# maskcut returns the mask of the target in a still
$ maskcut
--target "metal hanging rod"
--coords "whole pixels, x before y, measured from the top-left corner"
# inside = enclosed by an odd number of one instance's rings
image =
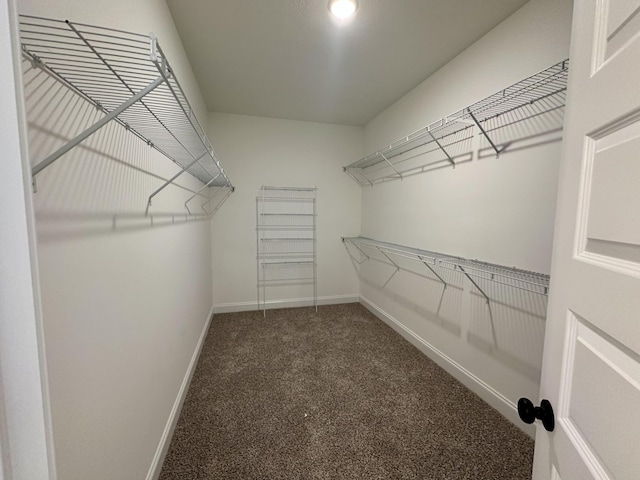
[[[474,126],[485,137],[497,156],[504,148],[497,144],[485,122],[518,110],[531,109],[532,113],[527,118],[551,112],[564,107],[565,103],[569,63],[567,59],[531,76],[496,93],[430,124],[343,168],[352,179],[364,187],[395,179],[403,179],[406,175],[426,171],[428,167],[438,163],[455,167],[457,157],[469,152],[461,150],[463,144],[472,138]],[[416,157],[425,157],[422,164]]]
[[[515,268],[428,251],[380,241],[364,237],[343,237],[342,239],[349,254],[354,261],[359,264],[372,260],[387,264],[395,269],[392,275],[385,284],[400,270],[406,271],[419,276],[431,278],[404,267],[395,259],[400,258],[412,260],[427,267],[446,288],[448,283],[437,273],[437,269],[451,270],[465,275],[489,302],[489,298],[475,279],[487,280],[499,284],[545,296],[548,295],[550,277],[547,275]],[[366,258],[363,260],[357,258],[349,248],[349,244]],[[383,258],[375,258],[370,252],[378,252]]]
[[[147,202],[186,171],[206,185],[213,187],[233,187],[195,115],[155,35],[144,35],[96,26],[25,15],[20,15],[20,30],[22,53],[34,68],[39,68],[104,113],[104,117],[33,167],[34,177],[66,153],[112,120],[118,123],[177,164],[182,170],[151,195]]]

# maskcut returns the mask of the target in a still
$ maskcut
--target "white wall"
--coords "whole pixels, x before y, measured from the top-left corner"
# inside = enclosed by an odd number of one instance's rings
[[[218,155],[225,160],[225,169],[234,181],[237,190],[212,220],[212,232],[214,281],[213,291],[215,311],[250,310],[256,307],[256,261],[255,200],[261,185],[317,187],[318,295],[320,303],[338,303],[344,301],[358,301],[358,281],[341,241],[341,237],[358,234],[360,226],[360,189],[340,168],[346,160],[362,155],[362,128],[336,125],[216,113],[210,113],[208,138],[214,143]],[[271,306],[291,306],[309,303],[298,301],[312,296],[312,289],[275,289],[267,292],[267,300],[274,302]]]
[[[549,143],[504,151],[498,160],[494,155],[478,155],[477,147],[473,160],[454,169],[444,168],[362,190],[362,235],[386,241],[545,273],[549,273],[560,148],[559,135],[543,137]],[[546,301],[521,293],[502,292],[493,312],[498,345],[492,344],[488,313],[477,301],[468,284],[460,284],[461,289],[450,289],[443,298],[448,310],[437,315],[440,285],[425,285],[421,292],[412,277],[399,275],[383,290],[384,273],[365,265],[361,293],[381,316],[395,319],[422,349],[441,362],[510,418],[515,420],[514,404],[521,395],[537,398],[543,338]],[[416,130],[568,57],[572,2],[568,0],[531,0],[514,14],[369,123],[365,129],[365,152],[372,152]]]
[[[180,178],[180,185],[167,188],[154,201],[152,218],[143,217],[147,196],[178,168],[171,162],[112,122],[37,176],[38,191],[33,197],[36,213],[37,243],[58,477],[65,480],[130,479],[152,478],[162,460],[164,441],[170,441],[171,428],[192,362],[211,311],[211,290],[212,286],[210,225],[208,220],[184,220],[183,201],[201,184],[187,174]],[[123,1],[23,1],[19,2],[20,12],[145,33],[156,33],[198,116],[206,120],[206,111],[168,10],[163,0]],[[30,155],[34,164],[57,146],[96,119],[96,110],[62,96],[64,91],[47,90],[52,81],[38,77],[38,70],[27,72],[27,78],[39,78],[25,85]]]
[[[0,109],[3,113],[0,119],[0,137],[3,148],[3,167],[0,179],[0,279],[0,479],[14,480],[47,479],[54,470],[46,369],[43,352],[43,334],[34,250],[35,237],[29,193],[30,181],[23,158],[27,158],[20,84],[21,74],[18,43],[14,41],[17,22],[14,1],[1,1],[0,6],[0,60],[5,67],[0,74]]]

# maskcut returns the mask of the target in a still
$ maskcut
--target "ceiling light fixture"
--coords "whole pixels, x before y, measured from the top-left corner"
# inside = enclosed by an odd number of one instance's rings
[[[329,9],[334,16],[341,20],[344,20],[354,15],[358,7],[357,0],[331,0],[329,3]]]

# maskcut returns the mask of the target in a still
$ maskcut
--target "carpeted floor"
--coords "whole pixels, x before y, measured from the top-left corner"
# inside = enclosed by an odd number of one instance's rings
[[[160,480],[257,479],[360,479],[507,480],[530,479],[534,442],[359,304],[321,306],[317,314],[310,308],[269,310],[266,319],[256,312],[221,314],[214,317],[161,474]]]

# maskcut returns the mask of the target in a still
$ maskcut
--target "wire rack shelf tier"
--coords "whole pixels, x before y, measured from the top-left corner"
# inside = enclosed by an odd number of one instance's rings
[[[264,231],[313,231],[315,227],[312,225],[294,225],[290,224],[288,225],[262,225],[258,227],[259,230]]]
[[[274,262],[271,263],[267,262],[263,263],[262,267],[264,270],[263,282],[280,282],[284,281],[288,282],[292,282],[300,280],[312,281],[314,278],[314,270],[316,267],[315,263],[312,259],[311,261]]]
[[[405,270],[416,275],[416,271],[403,267],[397,259],[400,258],[412,261],[425,267],[443,283],[446,289],[446,283],[438,273],[440,269],[455,271],[466,276],[488,301],[488,297],[475,280],[481,280],[503,285],[544,296],[548,295],[550,277],[548,275],[516,268],[429,251],[381,241],[365,237],[343,237],[342,239],[349,254],[354,261],[360,264],[370,260],[385,263],[397,270]],[[381,257],[375,257],[372,253],[378,253]],[[365,259],[359,259],[357,254],[362,255]]]
[[[313,259],[315,254],[314,251],[314,242],[313,238],[296,238],[275,237],[260,239],[261,244],[260,248],[262,257],[272,259],[288,259],[292,258],[305,259]]]
[[[316,188],[262,186],[256,201],[257,286],[257,302],[266,317],[267,287],[282,287],[313,286],[313,302],[317,312],[317,274],[316,251]]]
[[[222,187],[224,200],[234,188],[223,169],[202,127],[198,121],[155,35],[145,35],[91,25],[24,15],[20,15],[20,32],[22,55],[36,68],[41,69],[81,97],[103,113],[101,120],[34,165],[32,171],[35,176],[109,122],[115,121],[177,164],[181,170],[149,197],[148,206],[154,196],[185,172],[195,177],[206,187]],[[205,213],[217,210],[219,199],[210,210],[203,208]]]
[[[567,59],[531,76],[496,93],[430,124],[343,168],[350,177],[362,186],[370,186],[448,165],[454,167],[459,162],[468,161],[471,149],[470,145],[476,129],[488,142],[497,156],[505,146],[498,143],[494,136],[494,124],[500,119],[504,119],[503,125],[509,125],[556,112],[563,112],[565,102],[569,64]]]

